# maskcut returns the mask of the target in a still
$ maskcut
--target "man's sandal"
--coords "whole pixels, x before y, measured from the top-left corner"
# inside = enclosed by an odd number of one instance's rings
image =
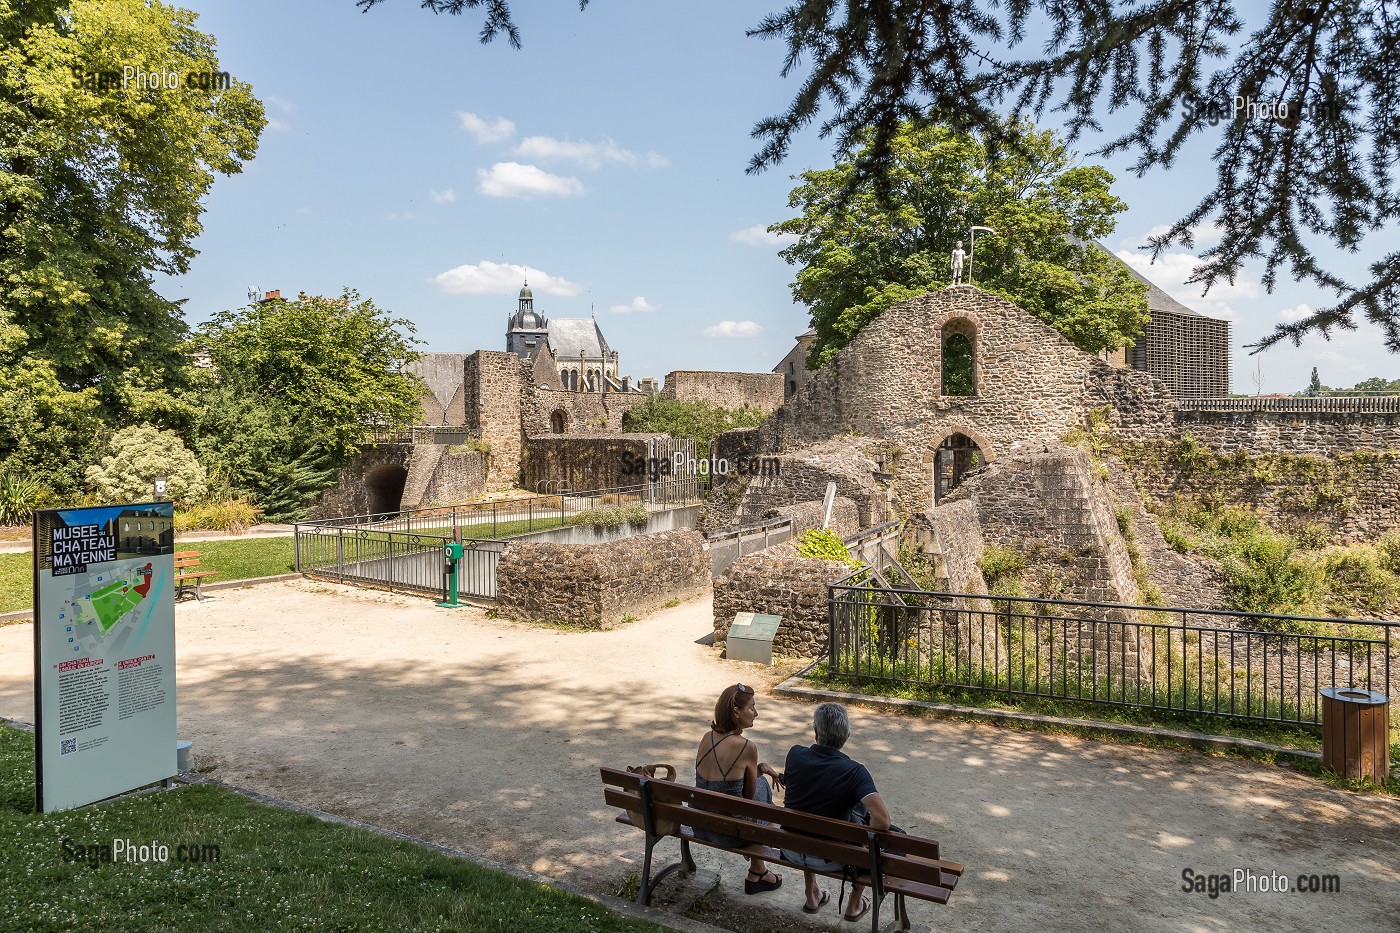
[[[872,905],[869,898],[862,896],[860,902],[861,909],[854,915],[842,913],[842,919],[851,922],[858,921],[870,911]]]
[[[808,907],[805,903],[802,907],[803,912],[809,914],[817,914],[830,900],[829,892],[822,890],[818,904],[814,907]]]
[[[744,884],[745,894],[750,895],[775,890],[781,886],[782,882],[781,877],[776,875],[772,870],[768,869],[761,873],[757,881],[749,881],[747,875]],[[770,875],[776,880],[770,881],[762,880]],[[755,875],[755,871],[749,870],[748,875]]]

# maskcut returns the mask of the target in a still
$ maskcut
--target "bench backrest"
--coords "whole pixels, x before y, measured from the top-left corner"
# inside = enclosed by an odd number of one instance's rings
[[[962,866],[941,860],[938,841],[926,838],[884,831],[725,794],[609,768],[601,768],[606,803],[624,810],[641,811],[643,795],[649,800],[654,820],[672,820],[682,825],[714,831],[773,848],[784,848],[869,870],[872,864],[872,843],[879,848],[879,868],[884,875],[943,887],[943,874],[961,875]],[[765,820],[765,825],[732,818],[749,817]]]
[[[183,552],[177,552],[173,555],[174,559],[174,566],[176,570],[199,566],[199,556],[198,551],[185,551]]]

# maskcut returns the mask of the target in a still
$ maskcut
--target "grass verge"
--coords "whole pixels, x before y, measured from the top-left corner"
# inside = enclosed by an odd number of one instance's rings
[[[860,694],[874,698],[885,697],[975,707],[992,711],[1011,711],[1087,721],[1084,728],[1011,720],[997,720],[998,724],[1018,728],[1083,736],[1088,738],[1158,747],[1191,748],[1173,740],[1103,733],[1089,723],[1119,724],[1191,731],[1214,735],[1242,738],[1292,749],[1321,752],[1321,730],[1270,723],[1233,720],[1217,716],[1019,696],[1013,703],[1004,696],[961,688],[920,685],[828,675],[825,661],[820,663],[802,678],[808,687]],[[1296,768],[1340,788],[1400,795],[1400,778],[1393,767],[1391,779],[1379,787],[1372,782],[1342,779],[1316,764],[1289,759],[1283,762],[1271,753],[1241,748],[1235,755]],[[1400,763],[1400,741],[1391,742],[1392,764]],[[1392,707],[1392,738],[1400,738],[1395,722],[1397,710]]]
[[[580,897],[365,831],[262,805],[219,787],[195,785],[55,814],[36,815],[33,806],[33,735],[0,725],[0,877],[0,929],[46,931],[98,928],[115,933],[196,927],[217,931],[485,931],[589,933],[661,930],[652,924],[620,918]],[[81,846],[109,846],[117,839],[169,848],[170,862],[129,863],[64,861],[66,842],[70,856]],[[176,856],[179,844],[217,845],[218,861],[179,863]]]

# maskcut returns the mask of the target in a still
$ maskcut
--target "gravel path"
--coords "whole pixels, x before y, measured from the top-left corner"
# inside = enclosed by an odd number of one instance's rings
[[[600,890],[613,891],[640,865],[640,834],[615,824],[603,803],[596,767],[669,761],[685,767],[721,688],[739,679],[760,688],[759,717],[751,736],[776,767],[791,744],[809,741],[811,705],[763,695],[780,671],[720,659],[717,650],[696,643],[710,628],[709,600],[688,603],[612,632],[583,633],[490,620],[477,609],[439,610],[427,601],[304,581],[222,591],[178,606],[180,736],[194,739],[198,764],[228,782],[372,822]],[[968,868],[948,907],[913,904],[914,928],[959,931],[1136,930],[1150,931],[1301,930],[1394,931],[1400,919],[1400,800],[1344,792],[1281,768],[1241,761],[857,709],[848,751],[869,766],[899,825],[942,842],[945,855]],[[697,860],[724,876],[719,891],[707,900],[703,919],[748,931],[825,929],[800,913],[801,875],[789,871],[783,890],[748,899],[742,893],[743,860],[697,846]],[[1215,898],[1181,891],[1183,869],[1203,873],[1336,874],[1341,893],[1232,893]],[[32,722],[32,630],[28,623],[0,627],[0,715]],[[830,907],[820,920],[841,927]]]

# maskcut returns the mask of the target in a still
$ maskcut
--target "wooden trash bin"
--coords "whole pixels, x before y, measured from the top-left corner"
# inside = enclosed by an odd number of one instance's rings
[[[1323,765],[1341,777],[1352,779],[1368,777],[1380,785],[1388,778],[1390,768],[1388,722],[1388,698],[1379,692],[1349,687],[1322,688]]]

